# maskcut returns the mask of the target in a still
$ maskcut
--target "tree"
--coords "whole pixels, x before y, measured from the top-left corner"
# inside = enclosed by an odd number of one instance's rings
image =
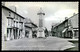
[[[48,35],[48,31],[46,27],[44,33],[45,31],[45,37],[49,36]]]
[[[51,30],[52,36],[54,35],[53,26],[52,26]]]

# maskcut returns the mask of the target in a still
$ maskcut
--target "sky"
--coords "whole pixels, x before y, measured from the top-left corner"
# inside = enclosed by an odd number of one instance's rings
[[[77,14],[78,12],[78,3],[80,2],[6,2],[5,4],[7,7],[14,6],[17,8],[17,13],[26,18],[27,18],[31,19],[34,24],[38,25],[39,23],[39,16],[37,14],[39,11],[41,7],[42,9],[45,14],[45,16],[43,16],[44,23],[44,27],[45,27],[49,30],[51,30],[51,26],[57,24],[55,23],[60,23],[65,20],[65,17],[69,17],[68,18],[74,15],[73,14],[73,13]]]

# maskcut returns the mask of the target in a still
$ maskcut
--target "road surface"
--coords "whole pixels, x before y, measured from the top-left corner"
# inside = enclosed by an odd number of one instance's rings
[[[59,38],[55,37],[49,37],[45,38],[25,38],[14,40],[6,41],[3,46],[3,50],[63,50],[69,48],[74,47],[74,45],[66,40],[64,39]]]

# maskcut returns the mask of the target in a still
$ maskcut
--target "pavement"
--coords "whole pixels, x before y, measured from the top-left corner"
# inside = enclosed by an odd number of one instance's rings
[[[68,39],[64,38],[69,41],[77,41],[78,43],[79,39]]]
[[[4,42],[2,50],[66,50],[64,49],[75,47],[73,43],[69,42],[68,41],[68,40],[60,38],[54,37],[48,37],[46,38],[25,38],[14,40],[12,40]]]

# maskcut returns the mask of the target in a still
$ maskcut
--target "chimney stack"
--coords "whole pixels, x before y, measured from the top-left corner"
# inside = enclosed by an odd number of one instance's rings
[[[69,18],[67,17],[65,17],[65,20]]]

